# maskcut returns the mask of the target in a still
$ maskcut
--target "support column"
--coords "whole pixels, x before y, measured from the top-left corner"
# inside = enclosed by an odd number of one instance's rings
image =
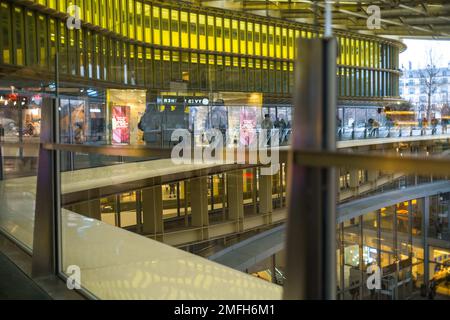
[[[447,230],[449,231],[446,231],[450,233],[450,204],[447,204],[446,215],[447,213],[447,223],[448,225]]]
[[[337,43],[335,39],[325,38],[323,39],[298,39],[298,51],[304,53],[298,56],[295,75],[296,85],[294,92],[295,109],[293,122],[294,124],[291,150],[289,154],[289,210],[286,231],[286,278],[290,279],[284,284],[283,299],[299,300],[304,299],[336,299],[336,208],[337,180],[335,168],[320,168],[303,166],[296,150],[336,151],[336,67]]]
[[[206,227],[209,225],[208,206],[208,182],[207,177],[201,177],[190,180],[190,184],[191,206],[192,212],[191,216],[192,222],[192,227]],[[202,239],[207,239],[208,237],[207,230],[202,230]]]
[[[235,221],[237,226],[236,231],[238,232],[243,230],[244,207],[243,204],[243,170],[237,170],[227,174],[227,182],[228,204],[228,219]],[[262,196],[259,197],[262,198]]]
[[[269,175],[260,175],[259,180],[259,187],[260,209],[260,213],[267,216],[266,221],[267,224],[270,224],[272,221],[273,204],[272,197],[272,190],[273,176]]]
[[[257,168],[253,168],[252,171],[252,200],[253,206],[252,211],[253,209],[253,213],[255,216],[258,212],[257,207],[258,207],[258,203],[257,198],[258,200],[257,189],[257,174],[258,170]]]
[[[142,233],[142,193],[139,189],[137,192],[136,190],[136,232],[140,234]]]
[[[163,211],[162,194],[162,190],[161,186],[157,186],[149,188],[142,190],[142,201],[143,223],[143,234],[162,234],[164,230],[163,225]]]
[[[339,246],[339,259],[340,263],[339,264],[340,279],[340,283],[341,297],[340,295],[341,300],[345,300],[345,241],[344,236],[345,238],[344,229],[344,223],[340,223],[339,228],[340,237]]]
[[[99,198],[94,200],[92,200],[76,204],[72,206],[73,210],[73,211],[90,218],[96,219],[101,221],[100,202]]]
[[[371,183],[377,182],[376,181],[379,175],[379,171],[373,170],[369,170],[368,173],[368,181]]]
[[[424,283],[426,287],[426,292],[428,296],[429,282],[429,256],[428,235],[429,219],[430,201],[430,197],[425,197],[422,202],[423,203],[422,210],[422,233],[423,237],[424,257],[423,261],[424,263]]]
[[[350,188],[354,189],[358,187],[359,185],[359,183],[358,170],[354,169],[349,170],[350,176],[349,184]]]
[[[3,148],[0,144],[0,181],[3,180],[4,175],[3,174],[3,159],[2,150]],[[1,134],[0,132],[0,139],[2,139]],[[0,140],[1,143],[3,141],[1,140]]]

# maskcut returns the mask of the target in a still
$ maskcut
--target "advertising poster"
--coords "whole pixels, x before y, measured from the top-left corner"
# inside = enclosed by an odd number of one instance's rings
[[[130,144],[130,126],[129,128],[130,108],[127,106],[112,106],[112,144]]]
[[[240,114],[240,141],[241,145],[248,146],[255,142],[257,138],[256,131],[257,119],[256,108],[242,108]]]

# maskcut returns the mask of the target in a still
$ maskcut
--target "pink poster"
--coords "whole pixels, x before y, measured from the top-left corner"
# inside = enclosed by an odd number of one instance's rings
[[[256,110],[252,108],[242,108],[240,114],[240,143],[243,145],[248,146],[252,144],[257,139],[256,132],[257,118],[256,114]]]
[[[112,106],[112,144],[130,144],[130,129],[129,125],[130,107],[128,106]]]

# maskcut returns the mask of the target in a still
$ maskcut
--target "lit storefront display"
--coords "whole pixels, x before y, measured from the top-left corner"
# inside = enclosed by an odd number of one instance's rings
[[[129,124],[130,116],[130,107],[126,106],[112,106],[112,144],[130,144],[130,128]]]

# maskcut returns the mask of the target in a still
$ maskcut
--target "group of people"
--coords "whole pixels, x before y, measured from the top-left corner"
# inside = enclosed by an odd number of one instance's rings
[[[279,142],[280,144],[287,141],[288,137],[288,130],[291,126],[290,122],[286,122],[283,118],[281,120],[277,117],[275,121],[273,123],[269,114],[265,114],[264,118],[261,124],[261,129],[265,130],[269,130],[267,132],[268,138],[268,144],[270,141],[271,136],[271,132],[270,130],[275,129],[279,130]]]
[[[428,127],[430,125],[432,130],[431,131],[432,135],[437,135],[437,128],[440,121],[442,129],[442,134],[448,134],[448,129],[449,119],[445,118],[445,117],[440,120],[435,117],[433,117],[430,122],[426,117],[424,117],[418,121],[422,136],[425,135]],[[376,137],[379,135],[380,123],[376,120],[372,118],[367,120],[367,125],[366,127],[368,131],[367,136],[370,137]],[[337,118],[338,135],[341,136],[343,132],[342,121],[338,116]],[[390,119],[386,119],[386,123],[385,125],[389,130],[395,123]],[[355,122],[353,122],[353,126],[355,126]]]
[[[419,122],[419,124],[421,128],[421,133],[424,134],[426,133],[426,130],[428,126],[428,119],[425,117],[423,117]],[[430,122],[430,123],[432,130],[432,135],[435,135],[437,132],[437,127],[439,123],[439,120],[435,117],[433,117]],[[447,118],[443,118],[441,119],[442,133],[447,133],[448,120]]]

